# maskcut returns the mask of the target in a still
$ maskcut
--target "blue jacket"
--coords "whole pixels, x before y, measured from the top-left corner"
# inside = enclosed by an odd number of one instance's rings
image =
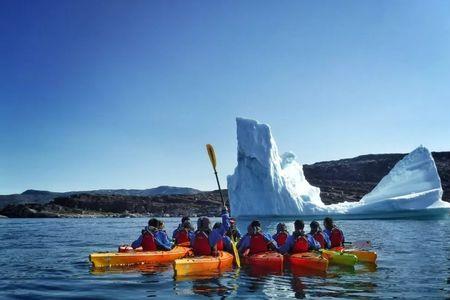
[[[222,224],[220,228],[212,229],[208,237],[210,246],[213,247],[224,237],[227,231],[230,227],[230,218],[227,212],[223,210],[222,215]],[[191,247],[194,247],[195,239],[195,233],[194,236],[191,240]]]
[[[157,231],[153,233],[154,239],[158,249],[164,250],[168,250],[172,249],[173,244],[172,243],[168,237],[167,233],[165,231],[161,230],[157,230]],[[138,239],[133,242],[131,246],[135,249],[141,246],[142,245],[143,235],[141,234]]]
[[[224,250],[228,252],[232,253],[233,249],[232,251],[232,246],[230,237],[226,236],[223,237]]]
[[[293,247],[296,241],[296,238],[293,236],[295,235],[289,235],[287,239],[285,244],[281,247],[280,247],[279,251],[283,254],[291,253]],[[306,237],[308,241],[309,249],[310,250],[316,250],[320,249],[320,244],[309,234],[307,234]]]
[[[242,237],[238,244],[238,249],[241,254],[243,254],[246,250],[250,248],[250,245],[251,235],[247,233],[247,234]],[[263,236],[266,242],[268,243],[272,243],[275,247],[277,250],[278,248],[278,246],[276,242],[270,235],[266,233],[260,232]]]

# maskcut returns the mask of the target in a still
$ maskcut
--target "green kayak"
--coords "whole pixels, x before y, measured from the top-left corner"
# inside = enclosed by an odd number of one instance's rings
[[[358,260],[357,256],[352,254],[341,252],[329,250],[326,250],[322,249],[324,250],[320,250],[323,256],[329,260],[330,264],[342,265],[347,266],[354,266],[358,261]]]

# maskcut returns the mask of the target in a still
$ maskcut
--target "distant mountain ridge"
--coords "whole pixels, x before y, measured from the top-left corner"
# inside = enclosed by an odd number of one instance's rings
[[[32,203],[45,204],[58,197],[65,197],[78,194],[112,196],[116,195],[119,196],[132,196],[147,197],[169,195],[192,195],[200,193],[202,192],[196,189],[185,187],[159,186],[155,188],[145,189],[103,189],[87,191],[54,192],[39,190],[32,190],[34,189],[27,190],[20,194],[0,195],[0,209],[10,204],[19,204]]]
[[[378,182],[386,175],[399,160],[407,154],[370,154],[356,157],[332,161],[325,161],[303,166],[305,176],[309,183],[320,188],[322,201],[327,204],[331,204],[346,201],[358,201],[375,187]],[[91,195],[94,200],[98,196],[113,197],[108,199],[115,199],[116,203],[126,200],[126,197],[149,197],[173,195],[175,197],[160,197],[162,202],[180,198],[183,199],[187,198],[178,196],[190,196],[207,193],[211,199],[217,197],[214,201],[219,202],[220,198],[217,193],[205,192],[190,188],[182,187],[161,186],[150,189],[103,189],[84,192],[83,191],[75,192],[76,191],[62,193],[36,190],[28,190],[20,194],[6,195],[0,196],[0,211],[9,204],[23,204],[27,203],[46,204],[58,197],[82,197],[86,202],[86,195]],[[444,201],[450,202],[450,152],[432,152],[442,184]],[[186,213],[189,208],[183,205]],[[228,191],[224,190],[225,196]]]

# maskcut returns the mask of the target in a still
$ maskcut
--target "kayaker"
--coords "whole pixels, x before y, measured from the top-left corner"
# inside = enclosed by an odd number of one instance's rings
[[[173,239],[175,240],[177,232],[181,230],[182,230],[182,226],[184,222],[189,221],[190,221],[190,218],[187,216],[183,216],[180,223],[179,224],[175,230],[173,231],[172,238]]]
[[[131,246],[134,249],[141,247],[143,248],[143,251],[169,250],[173,249],[172,248],[172,244],[164,230],[158,230],[161,224],[159,220],[153,218],[148,221],[148,226],[145,227],[138,239],[133,242]]]
[[[229,238],[233,237],[234,239],[234,241],[236,241],[240,240],[241,236],[241,234],[239,230],[236,225],[236,221],[235,218],[230,218],[230,227],[226,234]]]
[[[195,236],[193,227],[190,222],[191,221],[184,221],[181,225],[181,229],[177,231],[174,239],[176,245],[185,245],[189,246],[192,240],[193,241],[195,237]]]
[[[332,248],[337,247],[341,247],[344,245],[345,239],[343,232],[335,225],[333,221],[330,217],[326,217],[323,222],[325,228],[323,232],[327,235],[330,241],[330,247]]]
[[[195,232],[195,236],[191,243],[193,250],[195,255],[210,255],[217,256],[219,250],[223,250],[223,238],[230,227],[230,221],[227,208],[223,206],[222,215],[222,223],[218,223],[213,229],[211,229],[210,222],[209,218],[205,217],[199,218],[197,224],[197,231]]]
[[[263,232],[261,228],[261,224],[259,220],[254,220],[248,227],[248,231],[246,235],[242,237],[238,245],[239,252],[243,255],[250,255],[269,251],[270,250],[279,250],[276,242],[270,235]]]
[[[330,249],[331,245],[331,243],[328,237],[325,233],[323,233],[318,222],[314,220],[310,224],[310,229],[311,229],[309,234],[320,244],[321,249]]]
[[[294,223],[294,227],[295,231],[288,237],[285,244],[279,249],[282,254],[290,253],[290,254],[306,252],[310,250],[316,250],[320,249],[320,244],[310,235],[305,234],[304,229],[304,222],[301,220],[296,220]]]
[[[278,243],[276,244],[280,247],[284,245],[289,235],[289,233],[285,224],[283,223],[278,223],[277,226],[277,233],[271,237]]]

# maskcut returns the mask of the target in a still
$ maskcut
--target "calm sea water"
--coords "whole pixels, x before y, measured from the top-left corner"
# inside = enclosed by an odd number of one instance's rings
[[[105,272],[93,272],[88,261],[89,253],[97,251],[116,251],[118,244],[129,243],[137,236],[147,220],[143,219],[0,219],[0,299],[133,299],[150,297],[165,298],[197,298],[201,296],[217,298],[286,298],[290,297],[305,298],[397,298],[450,299],[450,219],[430,220],[339,220],[338,224],[345,232],[348,240],[371,240],[379,258],[376,268],[360,265],[353,270],[334,267],[324,276],[309,274],[292,274],[288,269],[282,274],[252,274],[245,268],[229,272],[215,278],[189,278],[181,280],[174,278],[171,265],[144,269],[122,269]],[[171,232],[175,228],[178,219],[166,218],[166,229]],[[263,220],[265,228],[273,232],[278,220]]]

